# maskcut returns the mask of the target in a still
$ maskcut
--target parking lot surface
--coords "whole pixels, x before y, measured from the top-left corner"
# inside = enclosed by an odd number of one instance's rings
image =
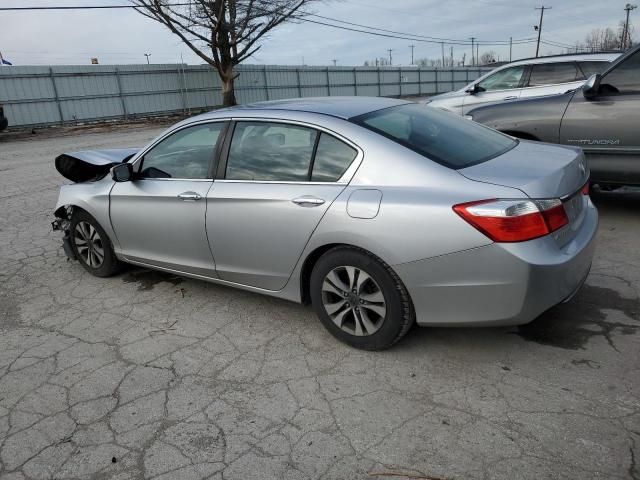
[[[53,156],[68,150],[140,146],[162,130],[158,125],[67,132],[59,130],[29,137],[0,136],[0,477],[4,479],[89,478],[121,480],[143,478],[174,479],[375,479],[420,478],[455,479],[640,479],[640,193],[628,190],[593,195],[601,214],[598,249],[587,284],[571,302],[552,309],[530,325],[518,328],[480,329],[414,329],[389,352],[361,352],[338,343],[324,329],[308,307],[168,274],[132,268],[113,278],[94,278],[63,255],[59,234],[51,232],[52,213],[63,178],[54,170]]]

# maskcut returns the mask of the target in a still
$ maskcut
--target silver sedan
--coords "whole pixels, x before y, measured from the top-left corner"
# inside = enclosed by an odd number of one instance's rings
[[[528,323],[549,308],[573,296],[589,272],[599,216],[588,195],[589,172],[580,149],[521,141],[445,112],[394,99],[352,97],[334,97],[268,102],[216,111],[180,122],[143,148],[66,153],[56,158],[57,171],[75,183],[61,187],[53,227],[62,231],[64,251],[95,276],[115,275],[126,262],[312,305],[320,320],[335,337],[353,346],[370,350],[387,348],[400,339],[416,321],[420,325],[511,325]]]

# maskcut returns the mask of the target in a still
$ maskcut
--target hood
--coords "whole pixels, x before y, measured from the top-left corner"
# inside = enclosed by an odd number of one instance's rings
[[[137,148],[129,148],[125,149],[111,149],[105,150],[83,151],[63,154],[58,156],[55,160],[55,166],[59,173],[68,179],[76,183],[96,181],[104,177],[114,165],[125,162],[135,155],[140,150]]]
[[[588,181],[589,173],[584,156],[580,149],[575,147],[560,146],[521,140],[519,145],[504,154],[493,159],[467,168],[458,170],[459,173],[472,180],[504,186],[516,188],[522,191],[531,198],[560,198],[574,193],[582,187]]]
[[[430,97],[425,100],[425,103],[427,103],[434,100],[439,100],[457,96],[460,94],[460,90],[456,90],[444,93],[433,96]]]

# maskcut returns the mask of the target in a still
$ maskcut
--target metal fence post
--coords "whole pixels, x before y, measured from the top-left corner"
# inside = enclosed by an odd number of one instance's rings
[[[181,63],[178,67],[176,72],[178,76],[182,102],[182,106],[183,114],[187,113],[186,112],[186,85],[184,77],[183,68],[185,67]]]
[[[455,72],[453,68],[452,67],[450,74],[451,72],[451,91],[454,91],[455,89],[455,80],[454,75],[455,77]]]
[[[120,76],[119,69],[118,67],[115,67],[115,72],[118,90],[118,95],[120,100],[124,118],[125,120],[128,119],[128,113],[126,107],[125,99],[124,99]]]
[[[421,68],[418,68],[418,95],[422,95],[422,83]]]
[[[355,67],[353,68],[354,86],[354,95],[357,96],[358,96],[357,79],[357,71]]]
[[[436,67],[434,67],[435,79],[435,93],[441,93],[439,92],[438,75],[438,68]]]
[[[301,83],[300,70],[301,69],[297,68],[296,69],[297,86],[298,94],[299,98],[302,98],[302,92]]]
[[[54,95],[55,100],[60,118],[60,123],[63,127],[64,126],[64,122],[63,113],[60,101],[57,87],[54,75],[53,70],[50,66],[49,71],[49,76],[52,84]]]
[[[329,67],[326,67],[326,72],[327,88],[328,96],[331,96],[330,81],[330,72]]]
[[[380,67],[377,67],[377,75],[378,91],[378,95],[379,97],[382,96],[381,87],[381,82]]]
[[[399,95],[402,96],[402,79],[403,81],[402,72],[402,68],[400,67],[398,68],[399,80]]]
[[[270,100],[269,89],[268,82],[267,69],[266,65],[264,65],[263,70],[264,83],[266,98],[267,101]]]

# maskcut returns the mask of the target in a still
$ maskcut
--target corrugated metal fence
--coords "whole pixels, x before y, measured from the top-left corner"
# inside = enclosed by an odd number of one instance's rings
[[[166,65],[131,65],[103,66],[0,67],[0,102],[4,107],[11,126],[27,126],[65,124],[111,119],[140,117],[214,108],[222,104],[221,84],[215,71],[208,66]],[[410,96],[440,93],[460,88],[484,73],[487,69],[462,67],[450,68],[384,67],[313,67],[240,65],[237,69],[240,75],[235,84],[237,100],[242,103],[297,97],[337,95],[390,96]]]

